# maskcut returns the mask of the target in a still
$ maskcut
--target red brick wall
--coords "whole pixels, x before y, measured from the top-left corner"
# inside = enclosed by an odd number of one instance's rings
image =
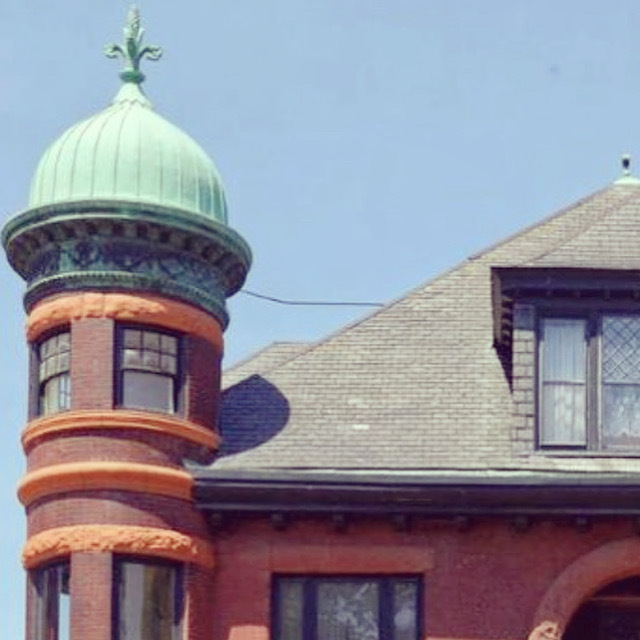
[[[210,343],[205,339],[194,336],[190,336],[183,341],[185,352],[185,389],[186,417],[195,422],[212,429],[217,428],[219,406],[220,368],[222,354]]]
[[[137,492],[102,490],[59,494],[36,501],[27,508],[28,537],[53,528],[86,524],[130,525],[165,528],[207,540],[208,532],[204,518],[189,501]],[[28,471],[63,463],[93,461],[112,461],[150,464],[176,468],[182,466],[184,457],[204,460],[201,447],[173,436],[130,429],[71,431],[54,437],[44,436],[29,449]],[[114,375],[116,326],[113,320],[104,318],[84,318],[71,323],[72,362],[71,367],[72,410],[115,410]],[[72,638],[86,640],[111,640],[112,558],[111,553],[73,553],[71,557],[71,579],[72,601],[71,619]],[[221,352],[219,348],[200,337],[184,336],[184,388],[182,416],[214,430],[217,419]],[[184,624],[198,623],[200,630],[188,635],[190,640],[210,639],[214,613],[211,608],[211,572],[191,565],[185,569],[188,607]],[[28,600],[30,613],[36,601],[30,586]],[[32,362],[32,371],[37,377],[37,362]],[[31,396],[37,400],[37,385]],[[31,417],[35,417],[35,407],[31,406]]]
[[[276,573],[355,574],[420,573],[424,580],[425,637],[434,639],[525,640],[532,628],[537,608],[555,579],[575,560],[608,541],[636,535],[631,522],[626,520],[597,524],[589,532],[580,532],[568,522],[541,522],[527,532],[516,532],[503,520],[480,522],[467,531],[458,531],[450,523],[419,521],[408,534],[396,532],[389,522],[356,523],[345,534],[333,533],[328,520],[295,524],[283,532],[274,531],[265,521],[232,526],[217,535],[218,566],[215,573],[211,602],[216,612],[211,640],[269,640],[271,576]]]
[[[103,431],[92,430],[85,433],[76,431],[51,439],[40,442],[32,448],[27,458],[27,468],[29,472],[49,465],[92,460],[97,461],[136,462],[146,464],[153,464],[177,468],[182,466],[183,457],[189,453],[193,446],[174,437],[125,429],[118,431],[111,429]]]
[[[114,323],[112,319],[96,318],[88,318],[72,323],[71,334],[72,362],[71,367],[71,403],[72,409],[111,409],[114,404],[113,382],[114,378],[114,353],[113,349],[114,335]]]
[[[71,592],[73,596],[71,600],[71,638],[85,640],[112,640],[111,630],[112,610],[112,557],[110,553],[73,553],[71,559]]]
[[[88,491],[65,494],[35,502],[28,509],[28,535],[32,536],[45,530],[65,526],[87,524],[106,524],[140,526],[166,528],[207,539],[207,531],[204,519],[191,503],[170,497],[154,496],[139,493],[112,491]]]
[[[189,631],[184,637],[190,640],[213,640],[212,631],[218,612],[212,599],[212,584],[213,572],[196,565],[189,565],[185,571],[185,589],[187,605],[183,622],[183,628]]]

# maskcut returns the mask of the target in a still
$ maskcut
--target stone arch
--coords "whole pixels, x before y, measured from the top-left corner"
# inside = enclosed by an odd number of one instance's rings
[[[545,593],[535,614],[532,627],[535,629],[543,625],[555,624],[560,634],[562,633],[581,604],[597,591],[608,584],[635,575],[640,575],[640,538],[633,537],[610,542],[599,547],[578,558],[560,574]]]

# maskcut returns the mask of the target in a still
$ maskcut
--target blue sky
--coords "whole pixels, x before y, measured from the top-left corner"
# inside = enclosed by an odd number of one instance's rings
[[[166,54],[159,63],[147,63],[145,90],[159,112],[196,138],[215,160],[227,187],[231,225],[251,243],[255,258],[247,289],[289,299],[388,301],[503,237],[606,185],[619,175],[619,158],[625,151],[640,156],[640,8],[636,2],[517,0],[241,0],[230,2],[191,0],[140,0],[148,43],[161,44]],[[119,64],[102,56],[103,43],[119,40],[128,2],[109,0],[4,0],[0,7],[0,209],[5,220],[25,207],[31,175],[42,152],[67,126],[105,107],[117,90]],[[24,535],[24,517],[13,490],[24,469],[19,440],[26,410],[26,352],[23,341],[22,284],[3,261],[0,270],[3,298],[0,364],[2,406],[0,508],[7,522],[0,530],[0,592],[5,637],[22,637],[24,581],[18,558]],[[228,364],[275,340],[316,340],[363,313],[357,309],[282,307],[239,295],[231,303],[232,323],[226,335]]]

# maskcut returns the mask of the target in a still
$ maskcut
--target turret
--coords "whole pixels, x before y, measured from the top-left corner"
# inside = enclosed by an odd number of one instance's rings
[[[242,286],[250,264],[250,250],[242,238],[227,225],[227,206],[223,185],[214,164],[194,140],[156,113],[142,90],[141,60],[160,58],[161,49],[144,44],[139,14],[134,8],[129,15],[123,44],[107,46],[107,55],[124,57],[123,84],[110,107],[65,131],[44,153],[33,178],[28,208],[6,223],[2,238],[10,264],[26,283],[27,338],[30,351],[29,419],[22,436],[28,470],[18,490],[27,512],[28,528],[23,560],[28,571],[27,634],[34,640],[63,640],[91,640],[191,637],[188,612],[205,594],[214,560],[204,521],[191,502],[192,481],[184,461],[210,461],[219,443],[217,424],[222,333],[228,321],[225,300]]]

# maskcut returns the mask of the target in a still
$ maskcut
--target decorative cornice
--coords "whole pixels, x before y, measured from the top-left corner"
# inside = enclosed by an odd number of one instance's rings
[[[146,412],[126,410],[100,411],[66,411],[34,420],[25,427],[22,436],[22,444],[26,454],[41,439],[54,437],[74,431],[113,430],[136,430],[157,433],[174,437],[214,450],[218,449],[220,437],[208,429],[192,422],[167,415],[156,414],[150,415]]]
[[[18,498],[25,507],[37,500],[59,494],[74,491],[94,491],[99,490],[136,492],[164,496],[191,501],[193,478],[185,471],[153,465],[130,463],[91,461],[92,462],[70,463],[49,466],[29,473],[20,481],[18,488]]]
[[[545,517],[575,518],[576,524],[584,518],[623,516],[640,518],[640,487],[635,473],[574,474],[547,472],[508,472],[487,474],[485,470],[477,471],[402,473],[386,472],[355,473],[294,471],[274,468],[270,470],[219,469],[214,466],[194,470],[194,499],[199,509],[210,514],[235,514],[239,513],[309,515],[342,513],[350,515],[387,517],[397,515],[443,518],[501,517],[511,519]]]
[[[107,552],[156,557],[182,562],[197,564],[211,569],[215,563],[212,545],[208,541],[171,530],[137,526],[109,525],[76,525],[47,530],[33,536],[27,542],[23,551],[22,558],[25,568],[30,569],[57,558],[65,557],[74,552]]]
[[[244,282],[251,260],[250,248],[239,235],[224,224],[200,215],[174,208],[137,202],[88,200],[53,204],[30,209],[9,221],[3,230],[3,241],[10,264],[29,283],[25,303],[28,310],[44,297],[65,291],[98,288],[156,291],[202,308],[218,317],[223,327],[227,322],[225,299],[237,292]]]
[[[138,294],[90,292],[92,293],[72,293],[41,302],[33,308],[27,320],[27,340],[33,341],[46,332],[75,321],[87,318],[108,318],[116,321],[155,325],[204,338],[212,344],[218,352],[222,353],[222,331],[219,322],[210,315],[190,305],[158,296]]]

